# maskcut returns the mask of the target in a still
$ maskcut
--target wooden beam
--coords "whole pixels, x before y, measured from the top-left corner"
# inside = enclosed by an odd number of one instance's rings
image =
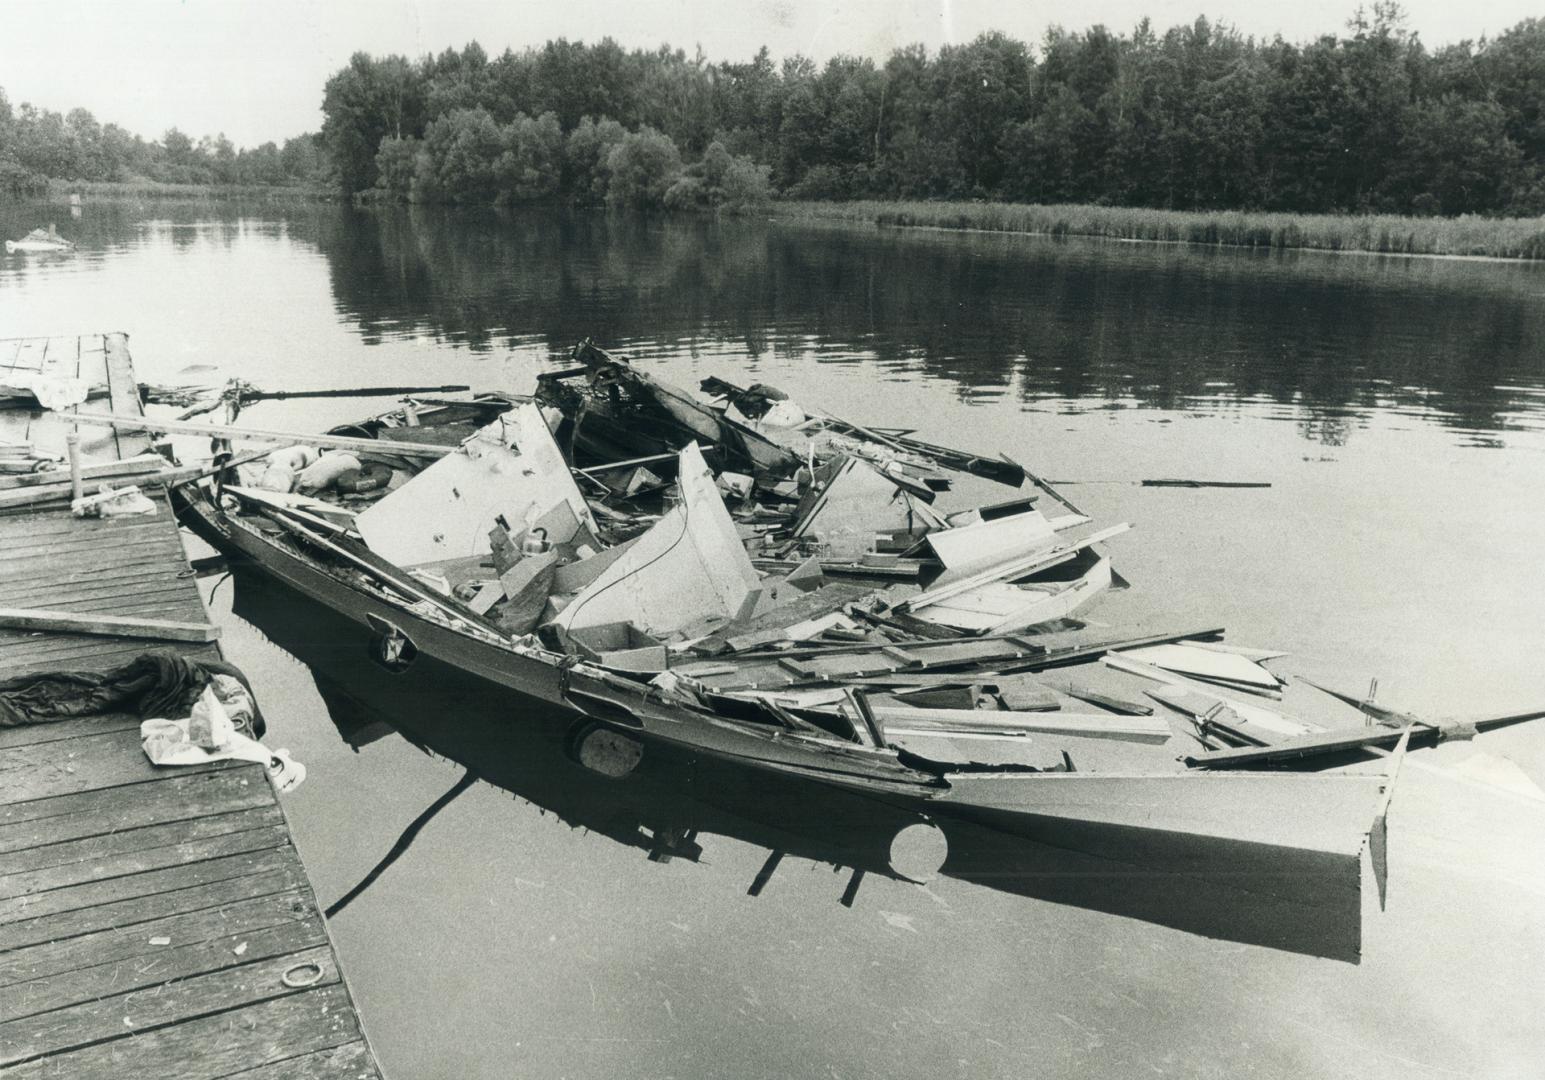
[[[81,414],[66,418],[71,423],[106,426],[124,430],[158,431],[174,434],[214,436],[291,445],[302,445],[359,451],[436,458],[446,456],[458,447],[411,443],[367,438],[284,432],[162,419],[148,419],[117,414]]]
[[[85,465],[81,470],[82,476],[88,479],[115,476],[138,476],[148,472],[155,472],[168,466],[167,460],[156,454],[146,454],[122,460]],[[43,486],[69,479],[68,469],[54,469],[45,471],[37,471],[21,475],[0,477],[0,490]]]
[[[102,615],[41,609],[0,607],[0,627],[65,633],[86,634],[194,642],[210,642],[220,637],[220,629],[215,625],[123,616]]]
[[[122,333],[104,334],[104,360],[111,407],[114,412],[143,417],[143,407],[127,345],[127,335]],[[115,429],[118,457],[122,459],[132,457],[149,450],[151,440],[144,434],[135,435],[120,429]]]
[[[171,485],[202,477],[218,471],[202,464],[177,468],[159,467],[153,472],[117,475],[85,482],[83,493],[95,494],[107,487],[126,487],[131,479],[141,485]],[[0,490],[0,509],[30,506],[71,497],[71,483],[66,480],[9,490]],[[233,457],[231,464],[237,464],[251,459],[253,455]],[[164,459],[157,459],[165,465]]]

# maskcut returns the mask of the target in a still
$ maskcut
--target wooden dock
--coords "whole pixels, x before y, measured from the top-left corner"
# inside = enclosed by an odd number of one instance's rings
[[[266,771],[249,762],[160,769],[149,764],[140,746],[137,716],[109,716],[0,729],[0,1077],[114,1077],[373,1078],[379,1076],[317,903]],[[164,493],[156,493],[154,514],[105,520],[75,519],[65,498],[39,507],[0,509],[0,608],[36,608],[203,623],[209,621]],[[143,414],[124,335],[0,340],[0,387],[26,370],[64,373],[109,390],[77,408],[83,411]],[[0,679],[42,670],[91,670],[117,666],[151,647],[171,647],[192,658],[219,658],[218,643],[151,641],[120,636],[0,629]],[[0,440],[62,451],[69,414],[0,408]],[[145,435],[81,426],[83,457],[88,463],[121,460],[147,451]]]

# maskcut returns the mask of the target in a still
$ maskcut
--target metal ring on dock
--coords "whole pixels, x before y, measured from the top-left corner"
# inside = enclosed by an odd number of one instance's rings
[[[324,974],[324,970],[321,964],[316,962],[305,962],[293,965],[285,970],[280,978],[284,985],[291,988],[303,988],[311,986],[320,981]]]

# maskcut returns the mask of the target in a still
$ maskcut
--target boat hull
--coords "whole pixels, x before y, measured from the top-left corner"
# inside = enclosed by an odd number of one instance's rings
[[[179,496],[178,516],[194,533],[228,556],[237,558],[348,619],[379,633],[387,626],[407,637],[417,654],[426,655],[497,686],[511,695],[511,718],[518,721],[522,709],[561,710],[578,723],[599,723],[727,760],[862,791],[906,798],[930,798],[946,788],[936,777],[899,764],[896,754],[808,738],[776,729],[720,719],[675,706],[640,685],[623,685],[585,674],[584,670],[519,653],[498,643],[458,631],[350,584],[314,563],[288,552],[255,528],[218,512],[204,500]]]

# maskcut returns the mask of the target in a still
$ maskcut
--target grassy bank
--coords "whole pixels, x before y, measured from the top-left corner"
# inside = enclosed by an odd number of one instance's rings
[[[1300,249],[1426,255],[1545,259],[1545,218],[1405,217],[1390,215],[1323,215],[1233,211],[1174,211],[1082,205],[1043,205],[1002,203],[896,201],[859,201],[851,202],[784,202],[775,208],[778,218],[863,221],[881,225],[922,227],[1165,242],[1179,242],[1259,248]]]
[[[258,199],[272,201],[329,201],[336,198],[335,188],[317,185],[240,185],[163,183],[149,180],[121,181],[71,181],[52,179],[48,181],[47,198],[62,201],[72,194],[80,194],[83,199],[135,199],[204,200]]]

